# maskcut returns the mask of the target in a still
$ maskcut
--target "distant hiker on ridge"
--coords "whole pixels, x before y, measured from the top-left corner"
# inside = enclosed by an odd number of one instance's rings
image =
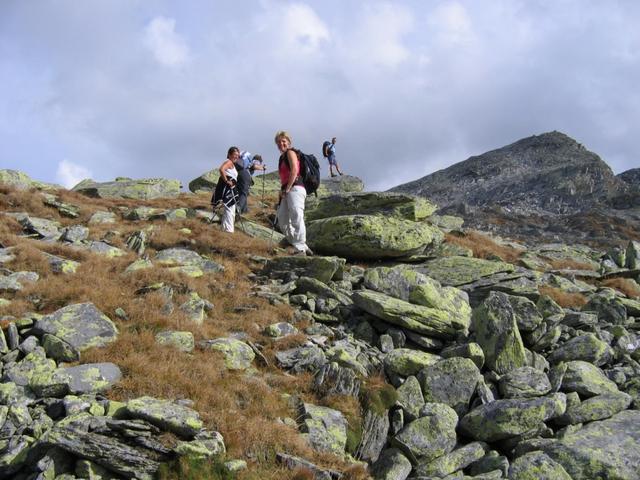
[[[242,151],[235,163],[236,168],[238,171],[238,179],[237,183],[238,195],[238,199],[237,208],[240,214],[246,213],[248,209],[247,201],[250,189],[254,182],[252,178],[254,171],[259,170],[266,170],[261,155],[257,154],[252,156],[252,154],[247,151]]]
[[[331,177],[337,176],[333,172],[334,165],[339,175],[343,175],[343,172],[341,171],[336,159],[335,145],[336,141],[336,137],[333,137],[330,143],[328,140],[323,143],[323,156],[328,159],[329,165],[329,173]]]
[[[234,226],[237,197],[237,190],[236,185],[238,177],[238,173],[234,165],[238,161],[240,152],[237,147],[233,146],[228,149],[227,159],[219,167],[220,176],[213,195],[212,202],[214,208],[222,204],[224,208],[221,224],[221,229],[225,232],[234,233]]]
[[[280,199],[277,211],[277,221],[288,242],[294,247],[295,255],[302,255],[313,254],[306,243],[306,230],[304,220],[305,201],[307,194],[300,173],[300,161],[297,151],[292,148],[290,135],[285,131],[278,131],[275,136],[275,142],[281,154],[279,159],[278,170],[281,184]]]

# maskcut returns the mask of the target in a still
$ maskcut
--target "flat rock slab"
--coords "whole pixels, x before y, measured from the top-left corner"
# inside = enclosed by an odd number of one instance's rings
[[[98,393],[107,390],[122,378],[122,374],[118,366],[112,363],[97,363],[93,364],[86,364],[60,369],[54,375],[56,378],[63,379],[68,386],[69,392],[73,394],[79,394]]]
[[[321,451],[332,452],[338,454],[344,453],[347,437],[347,421],[341,412],[327,407],[318,406],[304,402],[300,407],[300,414],[302,418],[302,422],[300,428],[307,438],[311,446],[316,449]]]
[[[204,423],[200,420],[198,412],[188,407],[171,402],[171,401],[158,399],[151,397],[141,397],[127,402],[126,407],[128,414],[134,418],[140,418],[147,421],[160,428],[174,433],[184,438],[192,438],[202,430]]]
[[[542,446],[542,450],[550,457],[563,466],[573,480],[590,480],[598,478],[633,480],[639,479],[640,465],[640,411],[627,410],[616,415],[609,419],[590,423],[578,430],[564,436],[562,440],[556,441]]]
[[[320,197],[308,196],[305,207],[305,218],[310,221],[343,215],[382,215],[386,217],[391,216],[416,221],[423,219],[434,213],[438,207],[425,198],[406,194],[386,192],[359,192],[357,193],[350,193],[332,194]]]
[[[327,218],[310,222],[307,226],[307,237],[311,248],[315,251],[329,255],[338,255],[345,258],[362,259],[378,259],[406,257],[423,252],[427,246],[443,242],[444,235],[441,230],[425,223],[412,222],[408,220],[370,215],[344,215],[339,217]]]
[[[313,256],[309,257],[299,256],[286,256],[269,259],[262,270],[262,274],[276,277],[280,274],[289,274],[294,271],[299,277],[310,277],[325,283],[327,283],[335,277],[342,278],[343,269],[347,260],[337,257],[331,257]]]
[[[81,430],[68,426],[66,427],[56,427],[47,433],[43,440],[45,444],[58,447],[72,454],[92,461],[106,468],[127,478],[135,478],[141,480],[152,480],[160,466],[158,455],[151,451],[126,444],[111,437]]]
[[[266,227],[257,223],[248,220],[243,218],[240,220],[236,221],[235,228],[254,238],[258,238],[269,242],[273,245],[278,245],[285,240],[285,236],[273,228]]]
[[[504,262],[487,260],[460,256],[453,256],[435,259],[412,267],[417,271],[437,280],[443,285],[458,286],[474,282],[497,273],[512,272],[517,268],[512,265]]]
[[[155,263],[173,266],[192,266],[197,267],[206,273],[213,273],[220,272],[224,270],[223,266],[211,260],[205,258],[196,252],[185,248],[171,248],[159,251],[154,258]]]
[[[174,180],[158,178],[142,179],[137,180],[126,178],[122,178],[112,182],[103,182],[99,183],[91,180],[85,180],[76,185],[72,190],[86,195],[91,197],[104,198],[123,198],[145,200],[159,198],[170,198],[177,197],[180,192],[181,185],[179,180]]]
[[[82,303],[67,306],[41,318],[36,322],[34,329],[41,334],[48,333],[62,339],[80,352],[93,347],[101,347],[116,340],[118,331],[114,323],[91,303]]]

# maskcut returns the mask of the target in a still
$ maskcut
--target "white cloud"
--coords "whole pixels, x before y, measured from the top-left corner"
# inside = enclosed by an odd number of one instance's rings
[[[473,31],[471,18],[465,7],[457,1],[453,1],[440,5],[434,12],[429,23],[434,27],[438,33],[439,37],[444,43],[453,45],[468,44],[473,40]]]
[[[290,45],[298,48],[304,52],[312,52],[316,50],[322,42],[328,41],[330,37],[328,29],[312,8],[304,4],[293,4],[288,7],[285,12],[283,30],[286,34],[286,39]]]
[[[66,159],[63,159],[58,165],[56,172],[56,181],[67,188],[71,188],[84,179],[91,178],[92,174],[88,169],[83,166],[73,163]]]
[[[414,18],[410,11],[404,7],[390,4],[382,4],[372,8],[368,6],[364,15],[359,21],[354,34],[345,46],[356,62],[376,66],[395,68],[410,57],[411,52],[404,42],[403,37],[413,30]]]
[[[144,33],[144,44],[153,54],[156,60],[161,64],[168,67],[177,67],[184,64],[189,60],[190,52],[186,42],[175,30],[175,20],[170,18],[160,16],[153,19],[146,27]]]

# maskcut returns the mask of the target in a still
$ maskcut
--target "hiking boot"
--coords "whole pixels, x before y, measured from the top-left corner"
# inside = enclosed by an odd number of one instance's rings
[[[305,251],[305,255],[308,256],[314,256],[314,252],[309,248],[307,246],[307,249]]]
[[[331,176],[332,177],[336,177],[337,175],[332,173]]]
[[[307,255],[306,250],[296,250],[295,253],[292,254],[295,256],[305,256]]]

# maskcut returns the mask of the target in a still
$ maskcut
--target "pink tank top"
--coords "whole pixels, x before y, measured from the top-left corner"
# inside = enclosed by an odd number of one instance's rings
[[[289,180],[290,172],[289,164],[287,156],[287,151],[281,155],[279,162],[279,174],[281,182],[281,186],[286,186]],[[295,161],[298,166],[298,171],[300,171],[300,166],[299,161],[297,153],[295,157]],[[298,178],[294,184],[298,184]]]

